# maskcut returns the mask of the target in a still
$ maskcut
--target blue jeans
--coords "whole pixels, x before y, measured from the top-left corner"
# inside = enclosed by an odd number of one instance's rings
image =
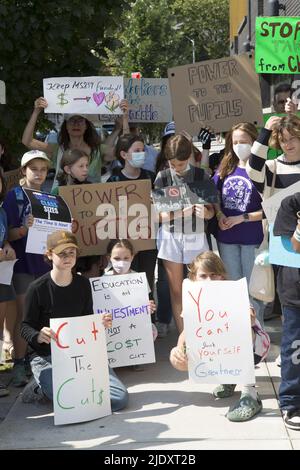
[[[51,356],[42,357],[37,356],[32,359],[31,364],[32,372],[35,379],[37,383],[41,388],[43,393],[49,400],[53,401],[52,369]],[[113,369],[109,368],[109,377],[110,391],[111,407],[113,412],[118,411],[126,407],[128,402],[128,394],[127,390],[123,384],[117,376]]]
[[[248,285],[249,285],[251,275],[254,264],[256,245],[244,245],[230,244],[218,242],[218,247],[221,258],[223,261],[230,280],[238,280],[244,277],[246,277]],[[263,316],[265,307],[263,302],[250,297],[251,302],[256,312],[256,316],[262,327],[264,326]]]
[[[279,393],[280,408],[286,410],[293,410],[300,409],[300,308],[292,307],[282,306],[283,314],[283,322],[281,346],[281,383]]]
[[[156,314],[157,321],[161,323],[170,324],[172,317],[172,308],[170,296],[169,286],[168,279],[163,263],[163,259],[158,259],[157,264],[158,262],[158,276],[156,285],[157,289],[157,298],[158,302]]]

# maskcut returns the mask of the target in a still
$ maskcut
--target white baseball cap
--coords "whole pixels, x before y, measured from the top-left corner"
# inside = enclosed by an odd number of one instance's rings
[[[39,150],[30,150],[23,155],[21,161],[21,167],[23,167],[27,165],[31,160],[36,159],[41,159],[45,160],[50,163],[50,161],[45,152],[43,152]]]

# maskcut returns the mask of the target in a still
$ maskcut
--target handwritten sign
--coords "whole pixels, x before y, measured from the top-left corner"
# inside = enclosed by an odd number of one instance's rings
[[[34,222],[33,226],[29,228],[27,239],[26,250],[27,253],[44,254],[46,249],[48,235],[58,230],[64,230],[71,231],[71,214],[69,209],[62,197],[49,194],[38,191],[27,189],[23,189],[31,205],[31,212],[34,218]]]
[[[139,123],[146,122],[158,123],[163,122],[168,122],[172,120],[172,109],[170,92],[168,79],[156,78],[144,78],[136,79],[130,78],[124,80],[125,97],[128,101],[129,105],[129,122],[135,122]]]
[[[151,320],[151,316],[149,306],[148,285],[145,273],[132,273],[124,275],[107,275],[100,278],[94,278],[90,279],[93,296],[94,312],[98,314],[108,313],[112,313],[112,328],[106,329],[107,348],[109,365],[112,367],[118,367],[155,362],[155,356]]]
[[[20,173],[20,169],[18,168],[19,169],[8,171],[7,170],[4,174],[4,176],[6,187],[6,191],[8,191],[19,184],[20,177],[21,177]]]
[[[183,311],[189,370],[189,378],[198,383],[237,384],[254,383],[255,379],[248,292],[246,278],[236,281],[225,281],[195,282],[185,279],[183,285]]]
[[[108,183],[102,183],[65,186],[59,187],[59,193],[67,203],[74,219],[75,233],[78,241],[82,256],[102,254],[106,254],[106,249],[110,239],[123,238],[130,239],[136,251],[141,251],[155,248],[155,231],[151,224],[152,219],[150,198],[151,184],[149,180],[135,180],[126,182]]]
[[[286,74],[300,74],[300,17],[256,17],[256,34],[255,63],[257,73]]]
[[[198,204],[218,203],[219,201],[218,193],[215,184],[210,180],[206,180],[192,183],[186,183],[179,186],[170,186],[163,188],[152,190],[152,196],[156,212],[166,212],[175,211],[191,205]]]
[[[282,201],[287,197],[300,192],[300,181],[299,181],[277,192],[272,196],[266,199],[262,203],[262,207],[266,216],[268,220],[269,224],[274,224],[276,217],[278,211],[280,207]]]
[[[0,104],[6,104],[6,93],[5,82],[1,80],[0,81]]]
[[[216,60],[211,60],[169,69],[168,73],[171,89],[172,105],[177,131],[186,130],[192,135],[198,135],[200,128],[210,126],[215,132],[228,131],[234,125],[241,122],[251,122],[258,126],[263,126],[261,95],[258,76],[255,72],[252,56],[245,54]]]
[[[94,420],[111,414],[108,367],[104,328],[99,315],[89,315],[81,317],[72,317],[56,319],[50,319],[50,328],[56,332],[57,341],[51,341],[51,351],[53,374],[53,396],[55,425],[59,425]]]
[[[47,78],[43,80],[44,96],[48,102],[48,107],[44,110],[48,113],[69,113],[92,114],[120,114],[121,112],[119,105],[124,96],[123,77],[96,77],[61,77]]]
[[[290,237],[285,236],[275,236],[273,233],[273,223],[269,227],[270,238],[269,241],[269,263],[281,266],[286,266],[296,268],[300,268],[300,254],[296,252],[293,248]]]

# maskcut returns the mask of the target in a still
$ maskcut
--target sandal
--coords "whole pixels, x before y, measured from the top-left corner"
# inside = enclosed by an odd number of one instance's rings
[[[216,387],[213,391],[213,396],[216,398],[226,398],[231,397],[234,393],[236,386],[236,384],[220,384],[220,385]]]
[[[231,407],[226,415],[229,421],[236,422],[242,422],[250,420],[252,418],[262,410],[262,403],[258,395],[256,400],[250,394],[246,394],[242,394],[239,400],[236,404]]]

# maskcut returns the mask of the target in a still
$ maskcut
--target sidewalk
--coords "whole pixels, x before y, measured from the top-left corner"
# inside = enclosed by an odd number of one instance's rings
[[[231,423],[225,417],[227,410],[239,397],[238,391],[230,399],[216,400],[210,395],[215,385],[201,385],[189,383],[186,374],[178,372],[170,366],[168,359],[169,350],[176,342],[176,335],[174,331],[166,338],[156,340],[156,351],[157,363],[146,365],[144,371],[133,371],[127,368],[119,369],[119,375],[129,389],[130,399],[128,408],[123,411],[101,419],[90,422],[64,426],[54,426],[52,409],[46,406],[23,404],[18,396],[21,390],[10,387],[11,395],[0,400],[0,449],[100,449],[112,451],[117,450],[160,450],[243,449],[300,449],[300,433],[286,429],[282,420],[275,393],[280,381],[280,369],[273,363],[279,351],[280,323],[278,319],[267,322],[266,326],[273,342],[268,362],[260,365],[257,369],[257,380],[260,395],[263,401],[263,412],[251,421],[244,423]],[[1,380],[9,381],[10,373],[1,373]]]

